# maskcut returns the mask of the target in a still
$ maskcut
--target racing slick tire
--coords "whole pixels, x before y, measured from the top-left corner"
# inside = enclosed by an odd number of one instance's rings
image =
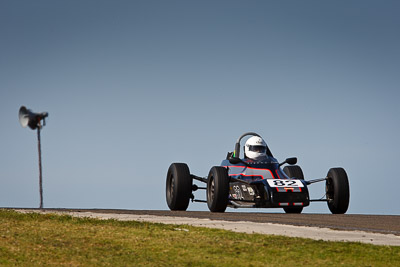
[[[296,165],[292,165],[294,166],[285,166],[283,169],[284,173],[290,178],[295,178],[304,180],[304,177],[303,172],[300,166]],[[301,213],[303,209],[303,207],[286,207],[282,209],[284,209],[285,213]]]
[[[166,186],[166,198],[168,207],[172,210],[181,210],[185,211],[188,207],[190,199],[192,195],[192,186],[193,180],[190,174],[187,164],[183,163],[172,163],[169,168],[167,173]]]
[[[327,174],[326,187],[326,196],[328,200],[328,206],[332,214],[344,214],[347,210],[349,205],[350,195],[348,176],[343,168],[331,168]]]
[[[207,201],[208,207],[211,212],[224,212],[228,204],[229,190],[229,178],[228,174],[227,169],[223,167],[216,166],[212,167],[209,173],[207,181]]]

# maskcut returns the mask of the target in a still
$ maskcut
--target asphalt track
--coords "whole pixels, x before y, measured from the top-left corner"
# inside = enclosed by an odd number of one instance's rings
[[[333,215],[335,214],[309,214],[305,213],[301,214],[269,213],[253,212],[255,213],[239,212],[212,213],[207,211],[179,211],[157,210],[132,210],[110,209],[43,209],[47,211],[89,212],[107,214],[123,214],[146,215],[174,217],[206,219],[219,221],[240,222],[270,223],[287,225],[313,227],[328,228],[336,230],[351,231],[361,231],[374,233],[400,235],[400,215],[369,215],[347,214]]]

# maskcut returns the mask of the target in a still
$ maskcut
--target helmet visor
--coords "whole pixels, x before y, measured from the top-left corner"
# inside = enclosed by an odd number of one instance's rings
[[[266,146],[262,146],[260,145],[254,146],[250,145],[249,147],[249,151],[261,153],[266,153]]]

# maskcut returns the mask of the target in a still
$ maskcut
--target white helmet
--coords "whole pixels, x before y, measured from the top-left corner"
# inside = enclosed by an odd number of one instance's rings
[[[267,156],[266,152],[267,148],[267,144],[266,143],[262,138],[257,136],[253,136],[246,141],[245,146],[245,156],[248,158],[256,160],[257,159]]]

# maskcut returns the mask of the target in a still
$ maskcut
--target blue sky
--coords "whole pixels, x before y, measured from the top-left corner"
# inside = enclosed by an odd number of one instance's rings
[[[296,155],[307,179],[324,177],[330,168],[340,166],[346,169],[350,180],[351,198],[349,213],[400,214],[397,197],[400,186],[397,158],[400,147],[399,135],[400,59],[400,5],[398,1],[8,1],[0,1],[0,110],[3,119],[0,134],[0,207],[39,207],[39,199],[36,132],[19,126],[17,112],[22,104],[35,111],[49,111],[49,118],[42,132],[44,207],[66,208],[167,209],[165,198],[165,176],[171,162],[186,162],[194,175],[206,176],[211,167],[220,163],[242,133],[253,130],[263,136],[279,161]],[[315,203],[303,211],[311,213],[329,213],[326,203]],[[321,198],[325,187],[321,184],[310,187],[311,198]],[[207,210],[207,205],[197,203],[189,205],[189,210]],[[281,212],[267,209],[259,211]]]

